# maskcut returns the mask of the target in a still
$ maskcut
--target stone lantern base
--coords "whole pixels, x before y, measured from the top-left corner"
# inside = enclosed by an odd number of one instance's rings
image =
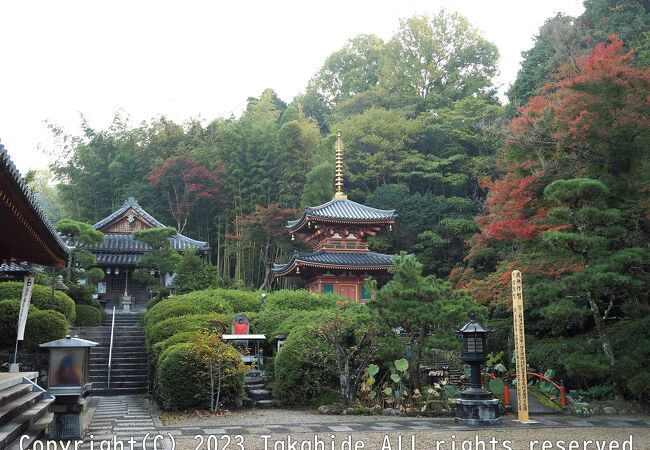
[[[455,422],[458,424],[471,426],[488,425],[497,425],[501,423],[499,407],[499,400],[493,397],[491,393],[480,390],[468,389],[459,398],[455,400],[456,406],[456,413]]]

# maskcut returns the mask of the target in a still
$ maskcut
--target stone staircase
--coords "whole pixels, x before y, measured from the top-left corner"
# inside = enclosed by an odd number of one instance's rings
[[[142,393],[146,392],[148,385],[148,357],[145,347],[143,330],[139,323],[142,314],[134,313],[124,313],[116,312],[115,317],[115,323],[111,370],[110,375],[110,388],[108,384],[108,361],[110,346],[111,324],[112,318],[110,314],[100,327],[83,327],[73,329],[73,334],[77,334],[81,338],[97,342],[101,345],[91,348],[89,370],[89,382],[93,383],[92,395],[118,395]]]
[[[53,419],[53,415],[50,411],[50,407],[55,398],[33,382],[38,377],[36,373],[24,374],[1,374],[7,376],[0,379],[0,450],[17,450],[30,448],[36,440],[45,439],[50,429],[50,425]]]
[[[272,391],[267,388],[267,379],[262,371],[254,369],[255,370],[249,370],[245,375],[245,387],[246,397],[243,402],[246,406],[269,407],[274,406],[274,402],[272,399]]]

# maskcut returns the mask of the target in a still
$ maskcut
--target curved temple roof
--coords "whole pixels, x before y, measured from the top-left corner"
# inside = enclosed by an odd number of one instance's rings
[[[129,266],[136,265],[141,256],[152,248],[147,244],[135,239],[132,234],[112,232],[105,232],[103,242],[84,247],[96,255],[98,266]],[[134,197],[129,197],[120,208],[92,226],[96,229],[100,229],[119,219],[131,208],[137,216],[155,228],[165,228],[165,225],[153,217],[142,208]],[[188,248],[195,248],[200,251],[206,251],[210,248],[206,242],[195,240],[179,233],[169,238],[172,249],[182,251]]]
[[[380,270],[387,269],[394,265],[393,257],[389,255],[371,252],[356,253],[352,252],[336,252],[321,251],[312,253],[304,252],[295,252],[291,259],[285,264],[274,264],[272,269],[276,276],[281,276],[289,274],[296,267],[312,267],[348,270]]]
[[[6,249],[11,248],[10,254],[4,256],[28,261],[44,265],[60,267],[64,265],[71,250],[63,240],[42,210],[17,169],[11,160],[5,147],[0,142],[0,212],[2,216],[2,238],[7,239],[7,245],[0,245]]]
[[[293,232],[298,231],[309,219],[313,219],[334,222],[359,223],[369,224],[378,223],[393,223],[397,215],[394,210],[383,210],[370,207],[364,205],[347,199],[338,199],[336,198],[324,204],[316,207],[305,207],[302,217],[296,220],[289,221],[286,227]]]

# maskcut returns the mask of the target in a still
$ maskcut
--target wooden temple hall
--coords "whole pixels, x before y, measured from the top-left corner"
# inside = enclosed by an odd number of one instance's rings
[[[306,207],[301,217],[288,223],[287,228],[293,240],[297,237],[311,248],[309,252],[296,251],[287,263],[274,263],[273,270],[275,277],[298,277],[305,283],[305,288],[313,292],[339,294],[353,301],[362,302],[371,300],[371,293],[364,287],[369,278],[386,279],[388,270],[393,264],[392,256],[371,252],[365,239],[376,234],[387,226],[391,231],[397,216],[394,210],[382,210],[366,206],[347,199],[343,191],[343,147],[339,131],[336,143],[336,163],[335,194],[332,200],[322,205],[314,207]]]
[[[40,208],[36,200],[30,192],[8,154],[5,148],[0,143],[0,275],[5,279],[12,279],[21,280],[23,276],[29,274],[31,270],[30,263],[52,267],[64,267],[68,259],[69,249]]]
[[[105,276],[97,285],[99,301],[108,305],[122,305],[123,299],[128,298],[133,308],[144,307],[151,296],[148,287],[134,279],[132,275],[141,256],[150,249],[148,245],[133,238],[132,233],[139,230],[154,228],[166,228],[163,224],[144,210],[134,198],[130,196],[118,210],[93,225],[95,229],[104,232],[104,241],[99,244],[86,247],[97,259],[96,265],[104,270]],[[196,248],[200,254],[206,255],[209,249],[207,242],[197,241],[178,233],[170,238],[171,247],[180,252],[188,248]],[[165,284],[169,288],[173,288],[173,274],[166,274]]]

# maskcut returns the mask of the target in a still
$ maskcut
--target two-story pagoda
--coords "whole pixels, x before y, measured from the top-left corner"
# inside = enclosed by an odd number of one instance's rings
[[[294,240],[296,236],[310,246],[311,252],[295,252],[286,264],[274,264],[273,269],[275,277],[300,277],[306,282],[305,288],[313,292],[339,294],[353,301],[360,302],[371,300],[371,294],[364,286],[369,278],[380,279],[386,277],[388,269],[394,264],[391,256],[370,251],[366,238],[375,235],[385,227],[392,229],[396,217],[395,210],[382,210],[366,206],[347,199],[343,191],[343,148],[339,131],[336,143],[336,163],[335,194],[332,200],[320,206],[305,208],[302,216],[296,220],[289,221],[287,228]]]

